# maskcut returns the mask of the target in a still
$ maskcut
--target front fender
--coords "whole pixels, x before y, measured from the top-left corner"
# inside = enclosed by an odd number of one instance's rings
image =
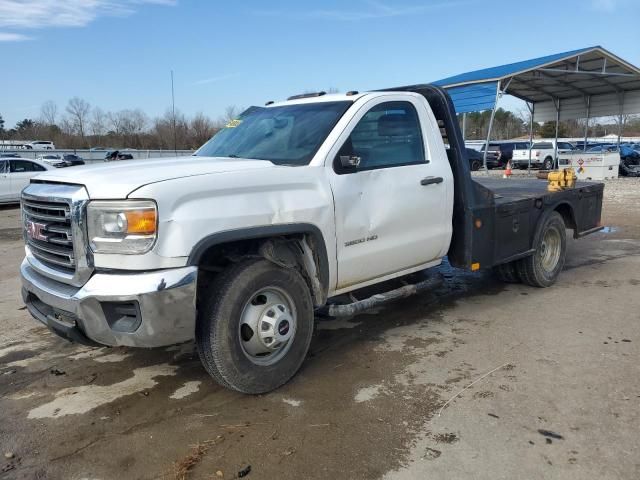
[[[321,231],[317,226],[309,223],[296,223],[294,224],[270,225],[242,228],[214,233],[203,238],[194,246],[188,258],[188,265],[195,266],[199,265],[200,261],[207,250],[218,245],[244,240],[257,239],[299,234],[308,235],[313,239],[314,248],[318,261],[318,267],[319,279],[326,294],[329,287],[329,263],[327,249],[325,241]]]

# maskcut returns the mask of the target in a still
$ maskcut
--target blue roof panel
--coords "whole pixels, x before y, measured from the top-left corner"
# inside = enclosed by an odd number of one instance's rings
[[[431,83],[444,87],[461,83],[472,82],[479,82],[485,80],[495,80],[511,76],[517,73],[560,60],[567,57],[575,56],[600,47],[596,46],[546,56],[514,63],[469,72],[453,76],[433,82]]]
[[[497,81],[483,83],[478,83],[470,85],[464,85],[447,89],[448,93],[451,97],[457,113],[466,113],[487,110],[493,108],[496,100],[497,86]]]

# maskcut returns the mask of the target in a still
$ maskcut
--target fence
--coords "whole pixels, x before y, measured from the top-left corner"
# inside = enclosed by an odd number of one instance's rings
[[[56,155],[61,157],[67,154],[74,154],[80,157],[87,163],[96,163],[104,161],[108,152],[105,150],[92,150],[70,149],[40,150],[21,149],[17,150],[11,150],[12,153],[17,153],[20,157],[36,159],[43,155]],[[193,154],[194,150],[121,150],[120,153],[132,155],[134,160],[140,159],[173,157],[188,156]],[[5,152],[11,151],[7,150],[0,151],[0,155]]]

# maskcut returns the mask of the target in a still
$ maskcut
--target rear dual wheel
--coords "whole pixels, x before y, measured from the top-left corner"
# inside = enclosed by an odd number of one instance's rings
[[[557,212],[553,211],[540,221],[534,239],[535,253],[518,261],[518,275],[523,282],[536,287],[548,287],[554,284],[564,266],[566,255],[566,228],[562,216]]]
[[[548,287],[554,284],[563,268],[566,256],[566,227],[562,217],[558,212],[554,211],[546,215],[539,221],[534,238],[534,254],[525,258],[493,267],[498,279],[507,283],[515,283],[522,282],[535,287]]]

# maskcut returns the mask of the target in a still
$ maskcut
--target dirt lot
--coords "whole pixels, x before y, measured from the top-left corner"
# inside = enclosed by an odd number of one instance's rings
[[[97,349],[75,346],[53,336],[26,313],[20,300],[17,270],[23,253],[17,208],[0,209],[0,479],[132,479],[177,478],[175,469],[194,465],[188,478],[236,478],[250,469],[248,479],[359,479],[468,478],[480,479],[547,478],[570,479],[640,479],[640,178],[606,182],[604,220],[609,229],[578,241],[569,240],[568,263],[557,285],[547,290],[499,283],[486,273],[468,275],[441,267],[447,282],[440,289],[352,319],[319,322],[309,357],[296,379],[272,394],[250,397],[223,390],[209,379],[197,360],[192,344],[157,350]],[[448,401],[475,380],[475,384]]]

